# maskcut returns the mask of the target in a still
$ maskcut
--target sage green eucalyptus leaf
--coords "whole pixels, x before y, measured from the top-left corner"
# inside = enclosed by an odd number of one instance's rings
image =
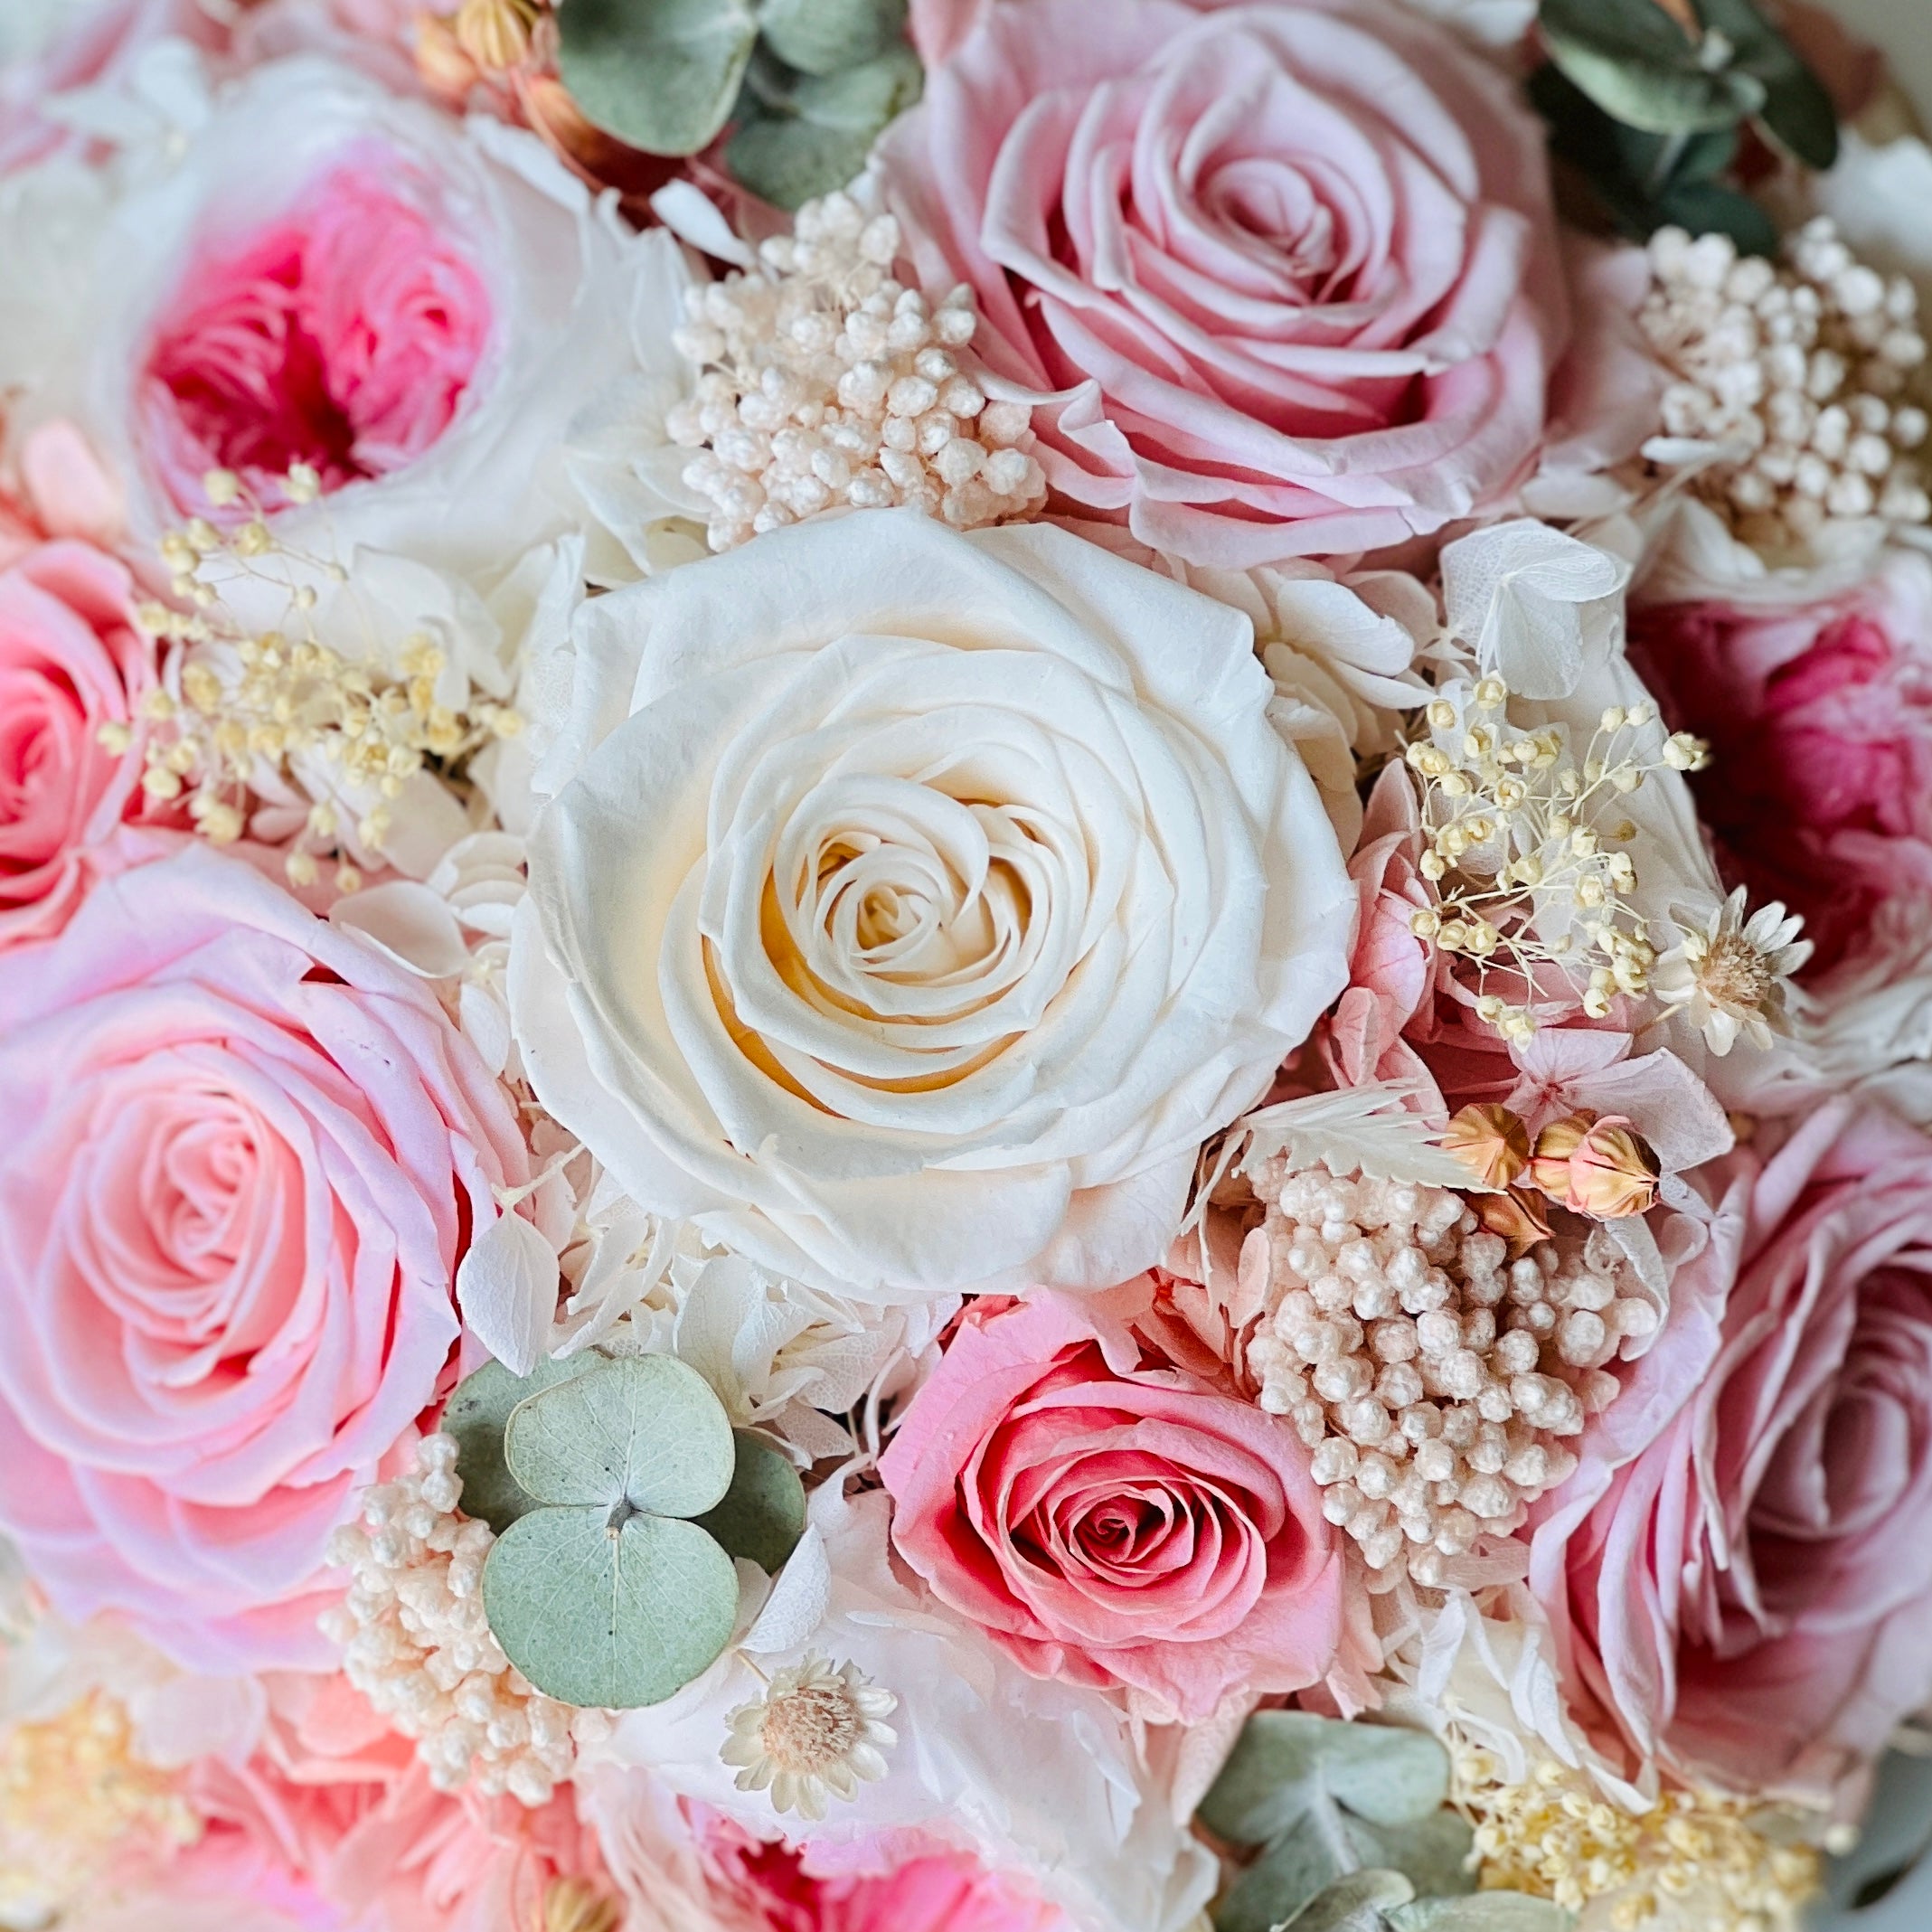
[[[1452,1810],[1441,1809],[1409,1823],[1371,1825],[1325,1797],[1317,1799],[1234,1880],[1214,1917],[1219,1932],[1269,1932],[1343,1879],[1365,1871],[1399,1871],[1416,1892],[1447,1896],[1469,1891],[1475,1880],[1464,1866],[1473,1838],[1468,1824]]]
[[[699,152],[720,133],[729,116],[757,40],[758,24],[748,0],[570,0],[557,10],[559,73],[572,99],[591,122],[635,147],[657,155],[680,156]]]
[[[706,1670],[731,1639],[739,1592],[733,1561],[706,1532],[692,1522],[632,1512],[623,1503],[537,1508],[513,1523],[493,1546],[484,1569],[483,1598],[489,1626],[511,1662],[543,1694],[574,1706],[626,1709],[661,1702]]]
[[[1494,1890],[1455,1898],[1424,1898],[1387,1909],[1384,1916],[1390,1932],[1570,1932],[1576,1922],[1574,1914],[1551,1901],[1514,1891]]]
[[[548,1505],[615,1505],[620,1503],[657,1516],[685,1518],[700,1515],[721,1503],[731,1484],[736,1457],[730,1421],[720,1400],[697,1371],[671,1355],[650,1355],[604,1361],[595,1370],[534,1394],[514,1409],[504,1433],[504,1456],[510,1473],[536,1503]]]
[[[1468,1862],[1474,1838],[1473,1827],[1458,1812],[1443,1807],[1416,1821],[1357,1827],[1373,1848],[1372,1864],[1402,1871],[1421,1896],[1450,1898],[1473,1892],[1476,1878]]]
[[[1300,1711],[1264,1711],[1252,1715],[1198,1812],[1202,1822],[1219,1836],[1240,1843],[1264,1843],[1278,1836],[1322,1798],[1332,1798],[1371,1824],[1394,1825],[1412,1823],[1437,1811],[1447,1798],[1450,1767],[1445,1749],[1426,1733],[1400,1727],[1335,1720]]]
[[[1752,198],[1720,183],[1691,181],[1668,184],[1654,203],[1658,225],[1674,224],[1695,235],[1720,232],[1729,236],[1743,254],[1773,257],[1778,252],[1781,238],[1777,224],[1767,212]]]
[[[458,1444],[457,1472],[463,1484],[460,1506],[466,1514],[487,1522],[498,1533],[535,1504],[509,1472],[504,1455],[504,1432],[512,1411],[529,1396],[598,1366],[607,1358],[589,1350],[561,1361],[546,1357],[528,1377],[516,1377],[500,1362],[489,1362],[457,1385],[446,1408],[442,1427]]]
[[[788,208],[848,185],[865,167],[876,138],[893,119],[919,99],[924,74],[909,47],[899,46],[869,62],[827,78],[778,75],[761,68],[740,98],[740,124],[725,150],[728,168],[743,185],[777,205]]]
[[[1732,63],[1716,64],[1654,0],[1541,0],[1538,28],[1554,62],[1581,90],[1615,118],[1635,127],[1659,134],[1682,134],[1732,126],[1758,111],[1766,99],[1763,81]]]
[[[1390,1908],[1399,1908],[1414,1898],[1414,1888],[1400,1872],[1370,1869],[1338,1880],[1308,1903],[1281,1927],[1279,1932],[1385,1932],[1384,1913]]]
[[[908,13],[907,0],[762,0],[758,18],[766,45],[786,64],[807,75],[828,76],[874,60],[904,39]]]
[[[1697,0],[1706,28],[1721,34],[1733,45],[1735,69],[1754,77],[1765,92],[1757,118],[1772,138],[1805,165],[1826,171],[1835,163],[1840,144],[1836,109],[1823,82],[1758,9],[1754,0]]]
[[[748,1559],[772,1575],[781,1569],[803,1534],[806,1524],[806,1494],[797,1471],[787,1454],[769,1439],[749,1429],[734,1430],[736,1461],[730,1488],[721,1503],[695,1519],[731,1556]]]

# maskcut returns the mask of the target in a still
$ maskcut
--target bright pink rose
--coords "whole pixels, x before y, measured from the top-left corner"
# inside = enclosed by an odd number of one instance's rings
[[[0,950],[60,929],[92,878],[111,866],[109,845],[122,825],[145,815],[143,701],[156,686],[154,646],[135,625],[133,581],[124,565],[88,544],[65,541],[33,544],[0,574]],[[127,733],[118,749],[102,741],[103,727]]]
[[[543,1806],[530,1811],[513,1799],[446,1795],[434,1790],[410,1741],[393,1731],[342,1677],[277,1676],[269,1677],[270,1721],[253,1756],[240,1768],[211,1758],[193,1772],[188,1795],[211,1824],[206,1837],[165,1876],[167,1893],[215,1898],[250,1897],[273,1904],[306,1926],[369,1932],[518,1932],[542,1927],[544,1892],[557,1878],[574,1878],[610,1896],[593,1833],[579,1820],[568,1786]]]
[[[1533,472],[1549,439],[1553,373],[1572,334],[1541,129],[1508,78],[1411,9],[1377,0],[1114,0],[1098,32],[1092,0],[1030,0],[991,7],[882,144],[883,176],[924,280],[972,284],[985,316],[976,346],[996,375],[1037,403],[1038,453],[1059,497],[1194,564],[1230,567],[1393,545],[1495,504]],[[1627,401],[1598,382],[1593,405]]]
[[[522,1182],[528,1164],[514,1105],[421,983],[303,909],[249,866],[197,844],[98,884],[59,939],[0,956],[0,1111],[9,1139],[0,1174],[0,1519],[61,1610],[75,1619],[118,1609],[190,1666],[222,1671],[259,1663],[326,1661],[315,1597],[327,1535],[432,1400],[458,1333],[451,1284],[472,1229],[495,1218],[492,1185]]]
[[[491,336],[490,298],[475,266],[419,204],[408,173],[391,165],[344,165],[316,182],[295,205],[238,248],[206,255],[187,276],[152,334],[141,403],[148,459],[180,512],[206,511],[203,477],[214,467],[233,469],[272,508],[284,501],[279,481],[298,461],[315,468],[325,491],[397,470],[431,448],[452,422]]]
[[[797,1850],[784,1843],[759,1843],[726,1826],[714,1832],[706,1851],[718,1871],[726,1909],[773,1932],[1069,1932],[1065,1914],[966,1856],[953,1852],[916,1859],[881,1875],[823,1877],[806,1872]]]
[[[1583,1441],[1583,1466],[1544,1510],[1533,1537],[1531,1583],[1550,1610],[1579,1694],[1594,1701],[1640,1750],[1738,1788],[1825,1788],[1881,1746],[1895,1722],[1932,1698],[1932,1142],[1879,1108],[1839,1100],[1802,1121],[1767,1160],[1742,1153],[1717,1172],[1729,1183],[1706,1251],[1676,1271],[1666,1329]]]
[[[1023,1304],[976,1303],[961,1319],[937,1370],[911,1403],[880,1469],[896,1504],[892,1534],[897,1550],[949,1607],[984,1627],[1026,1668],[1038,1675],[1138,1692],[1153,1708],[1194,1721],[1212,1714],[1230,1694],[1264,1695],[1302,1689],[1324,1676],[1342,1645],[1343,1566],[1298,1439],[1259,1409],[1145,1353],[1129,1326],[1151,1309],[1154,1288],[1146,1278],[1098,1297],[1046,1294]]]
[[[1932,888],[1932,563],[1915,553],[1890,554],[1868,580],[1846,595],[1795,609],[1732,608],[1712,603],[1644,606],[1631,612],[1631,655],[1673,724],[1710,739],[1714,754],[1708,772],[1693,779],[1700,815],[1716,834],[1727,884],[1748,885],[1754,903],[1776,899],[1804,916],[1815,952],[1800,978],[1828,998],[1835,984],[1866,977],[1926,944],[1918,909]]]

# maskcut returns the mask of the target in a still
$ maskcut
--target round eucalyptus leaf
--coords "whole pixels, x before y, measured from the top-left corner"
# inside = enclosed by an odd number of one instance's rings
[[[1383,1913],[1414,1899],[1414,1888],[1400,1872],[1371,1868],[1338,1878],[1285,1923],[1280,1932],[1383,1932]]]
[[[489,1626],[509,1659],[541,1692],[572,1706],[627,1709],[660,1702],[703,1673],[728,1645],[735,1624],[739,1593],[733,1561],[706,1532],[688,1522],[622,1511],[600,1506],[541,1507],[513,1523],[493,1547],[484,1569],[483,1598]]]
[[[774,1443],[752,1430],[734,1431],[736,1460],[730,1485],[720,1504],[695,1519],[731,1556],[748,1559],[772,1575],[782,1569],[805,1531],[806,1496],[801,1480],[790,1458]]]
[[[1318,1799],[1333,1799],[1373,1825],[1412,1824],[1438,1811],[1448,1795],[1449,1763],[1442,1746],[1426,1733],[1398,1726],[1340,1721],[1301,1711],[1266,1711],[1251,1717],[1199,1809],[1202,1820],[1219,1836],[1241,1843],[1265,1843],[1289,1829]]]
[[[1385,1910],[1386,1920],[1392,1932],[1570,1932],[1576,1915],[1551,1901],[1511,1890],[1480,1891],[1465,1897],[1422,1899]]]
[[[740,184],[777,205],[790,208],[847,185],[864,169],[874,141],[893,118],[918,100],[924,77],[911,49],[900,46],[869,62],[828,78],[801,77],[787,81],[766,72],[747,94],[744,106],[750,108],[726,149],[727,165]]]
[[[872,60],[900,42],[904,36],[908,12],[907,0],[763,0],[758,17],[765,43],[779,59],[804,74],[828,76]]]
[[[511,1412],[530,1395],[598,1366],[606,1358],[588,1351],[563,1360],[543,1359],[529,1377],[517,1377],[499,1362],[489,1362],[460,1383],[447,1403],[442,1427],[458,1444],[457,1473],[463,1484],[460,1507],[467,1515],[486,1522],[498,1534],[535,1503],[509,1472],[504,1455],[504,1433]]]
[[[757,38],[757,22],[745,0],[570,0],[557,10],[559,73],[573,101],[592,123],[633,146],[656,155],[679,156],[696,153],[716,137],[728,118]]]
[[[726,1496],[736,1465],[730,1424],[721,1402],[698,1372],[671,1355],[651,1355],[603,1361],[595,1370],[529,1397],[512,1412],[504,1437],[508,1471],[537,1503],[610,1506],[627,1501],[632,1509],[666,1517],[693,1517],[712,1508]]]

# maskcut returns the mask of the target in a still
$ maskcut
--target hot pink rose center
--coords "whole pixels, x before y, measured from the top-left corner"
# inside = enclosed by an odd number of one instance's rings
[[[271,507],[283,500],[277,483],[298,462],[315,468],[325,491],[394,471],[431,448],[455,419],[489,339],[492,305],[476,268],[417,206],[359,167],[343,167],[320,181],[285,217],[240,247],[203,255],[156,332],[146,366],[142,410],[150,460],[179,510],[206,510],[201,479],[211,467],[232,468]]]

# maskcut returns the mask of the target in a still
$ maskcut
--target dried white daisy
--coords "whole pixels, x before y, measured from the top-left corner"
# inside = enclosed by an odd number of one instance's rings
[[[1787,1005],[1800,997],[1788,982],[1812,955],[1812,942],[1799,938],[1804,921],[1800,916],[1787,914],[1784,903],[1775,900],[1745,918],[1746,891],[1740,887],[1711,915],[1703,929],[1689,928],[1682,943],[1660,959],[1652,975],[1652,991],[1668,1008],[1685,1010],[1717,1056],[1727,1055],[1741,1033],[1758,1048],[1769,1048],[1775,1033],[1790,1032]]]
[[[856,1796],[859,1782],[881,1779],[888,1770],[882,1750],[897,1742],[897,1733],[881,1720],[897,1707],[897,1696],[877,1688],[850,1662],[834,1669],[824,1657],[809,1656],[798,1665],[779,1670],[770,1678],[764,1696],[727,1714],[730,1735],[719,1754],[726,1764],[739,1767],[735,1785],[741,1791],[768,1790],[778,1812],[794,1811],[815,1824],[826,1816],[828,1794],[848,1801]]]

